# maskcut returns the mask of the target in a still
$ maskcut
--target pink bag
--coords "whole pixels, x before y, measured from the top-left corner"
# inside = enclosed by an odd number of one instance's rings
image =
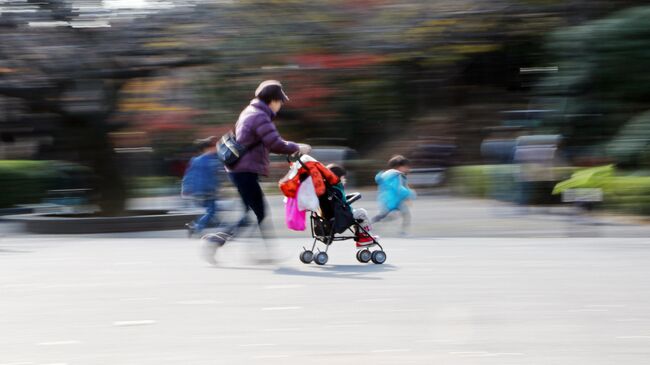
[[[306,227],[306,222],[305,211],[300,211],[298,207],[298,203],[296,198],[287,198],[285,209],[285,218],[288,229],[299,231],[304,231]]]

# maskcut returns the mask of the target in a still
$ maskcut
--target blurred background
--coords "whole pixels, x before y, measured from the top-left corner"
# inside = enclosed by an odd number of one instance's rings
[[[281,79],[291,99],[275,121],[286,139],[312,144],[315,157],[325,162],[341,162],[350,172],[351,185],[372,188],[375,174],[393,154],[403,154],[414,162],[410,182],[420,193],[453,194],[493,199],[520,205],[574,203],[586,208],[638,214],[650,214],[650,34],[650,8],[645,1],[555,0],[450,0],[206,1],[108,0],[102,1],[26,0],[0,2],[0,209],[43,204],[90,209],[104,215],[124,215],[130,198],[178,196],[181,177],[194,152],[192,140],[229,131],[261,79]],[[273,159],[273,175],[268,178],[269,192],[277,192],[277,180],[286,172],[287,162],[280,155]]]

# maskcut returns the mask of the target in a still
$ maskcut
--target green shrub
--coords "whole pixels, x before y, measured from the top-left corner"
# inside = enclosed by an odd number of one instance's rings
[[[512,193],[514,185],[514,176],[516,169],[516,165],[470,165],[450,168],[448,172],[448,180],[451,187],[454,192],[461,195],[480,197],[492,197],[507,200],[506,197]]]
[[[180,188],[180,183],[178,178],[169,176],[149,176],[147,177],[135,177],[129,180],[128,179],[129,192],[132,197],[140,197],[151,196],[168,195],[171,193],[177,194]]]
[[[51,161],[11,160],[2,160],[0,163],[0,207],[10,207],[19,204],[39,203],[47,194],[48,190],[64,188],[66,178],[68,177],[68,171],[73,170],[76,165]]]
[[[650,215],[650,176],[613,176],[605,179],[603,186],[605,207],[611,209],[629,213]]]
[[[496,165],[474,165],[453,167],[448,171],[449,177],[448,181],[454,193],[461,195],[495,199],[505,201],[518,201],[521,193],[521,187],[516,178],[519,167],[515,164],[500,164]],[[555,184],[551,182],[535,182],[526,187],[528,196],[528,203],[558,203],[560,198],[551,196],[551,190]],[[553,169],[555,176],[568,176],[576,169],[572,167],[558,167]]]
[[[146,177],[137,177],[132,179],[130,186],[133,189],[155,189],[166,188],[174,186],[178,183],[178,179],[174,177],[168,176],[150,176]]]
[[[628,213],[650,215],[650,176],[648,176],[648,171],[637,171],[633,174],[621,175],[622,171],[618,171],[612,165],[582,169],[573,174],[570,178],[557,184],[553,192],[558,194],[567,189],[582,188],[601,188],[603,191],[603,204],[600,206],[609,209]]]

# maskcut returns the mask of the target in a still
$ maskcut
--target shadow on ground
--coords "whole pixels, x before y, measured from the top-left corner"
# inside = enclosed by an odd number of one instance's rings
[[[274,270],[274,273],[280,275],[318,277],[330,278],[334,277],[341,278],[363,280],[381,280],[382,278],[371,275],[373,274],[398,270],[394,265],[366,265],[360,264],[358,265],[328,265],[320,267],[314,266],[305,266],[305,270],[301,270],[289,267],[281,267]]]

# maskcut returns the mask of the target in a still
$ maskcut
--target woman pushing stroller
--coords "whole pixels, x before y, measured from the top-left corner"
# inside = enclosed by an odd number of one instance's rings
[[[218,233],[203,236],[204,245],[201,252],[205,260],[215,264],[214,256],[218,248],[237,235],[241,229],[249,224],[248,213],[252,210],[256,217],[256,221],[268,250],[271,233],[270,229],[264,227],[267,216],[267,204],[259,182],[260,175],[267,176],[269,171],[269,156],[271,152],[281,154],[308,153],[312,148],[308,145],[285,141],[280,135],[273,120],[282,107],[289,99],[285,93],[280,82],[273,80],[268,80],[261,83],[255,91],[255,97],[241,113],[236,124],[232,135],[222,137],[218,153],[224,163],[230,179],[237,189],[242,201],[244,208],[243,216],[233,225],[220,229]]]
[[[265,227],[268,208],[259,181],[260,175],[268,176],[269,168],[269,156],[271,152],[284,155],[307,154],[312,150],[309,145],[285,141],[280,135],[273,120],[285,102],[289,101],[279,81],[268,80],[261,83],[255,91],[255,99],[241,112],[233,132],[223,136],[218,143],[217,155],[224,164],[230,179],[237,189],[242,200],[244,209],[243,215],[235,224],[222,228],[216,233],[203,236],[202,254],[205,260],[213,264],[216,263],[214,256],[218,248],[237,235],[248,223],[248,214],[252,209],[267,249],[266,262],[270,256],[269,248],[270,229]],[[358,252],[357,257],[361,262],[368,262],[371,258],[374,263],[383,263],[386,257],[376,237],[370,234],[368,214],[363,210],[352,211],[350,204],[361,197],[358,195],[353,199],[346,198],[341,180],[345,175],[345,170],[337,166],[331,166],[334,172],[318,164],[315,170],[308,169],[313,178],[313,186],[319,190],[319,203],[323,216],[312,213],[312,232],[315,239],[312,251],[319,240],[329,246],[334,240],[355,239],[359,248],[376,245],[381,249],[374,252],[364,249]],[[326,251],[313,257],[315,262],[321,265],[328,261]],[[334,237],[349,229],[354,233],[353,237]],[[317,236],[315,228],[319,231]]]

